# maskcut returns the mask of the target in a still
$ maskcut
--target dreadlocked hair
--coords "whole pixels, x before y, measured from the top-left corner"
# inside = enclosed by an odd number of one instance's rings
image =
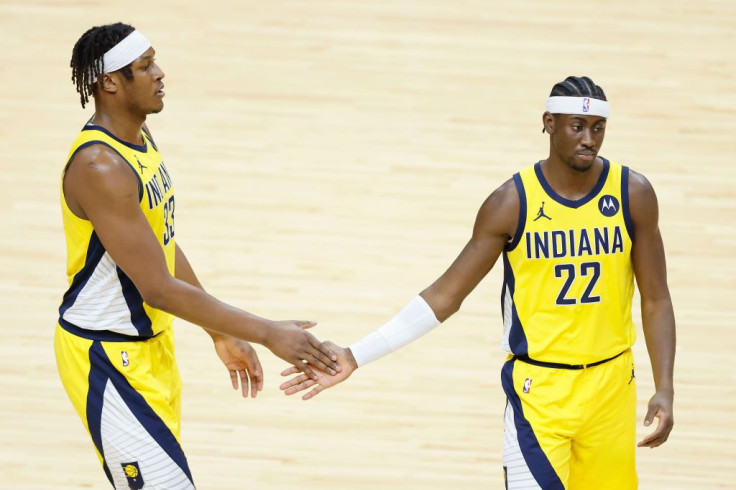
[[[72,70],[72,82],[76,84],[76,90],[80,95],[82,108],[89,102],[89,98],[93,95],[97,85],[102,83],[103,65],[103,55],[109,50],[135,30],[132,26],[122,23],[109,24],[111,25],[96,26],[85,32],[79,39],[74,46],[70,63]],[[133,77],[130,64],[119,70],[124,77],[130,81]]]
[[[589,77],[582,77],[568,76],[565,80],[554,85],[549,97],[557,96],[588,97],[600,100],[608,101],[602,88],[594,83]]]

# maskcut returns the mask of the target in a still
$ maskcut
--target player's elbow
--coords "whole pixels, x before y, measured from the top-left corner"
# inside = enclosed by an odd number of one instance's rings
[[[434,312],[437,319],[441,322],[443,322],[459,310],[462,304],[462,299],[446,294],[439,294],[430,288],[421,293]]]
[[[167,312],[171,310],[174,299],[174,290],[171,278],[164,278],[138,289],[144,302],[150,307]]]
[[[166,297],[160,291],[156,290],[149,290],[151,291],[141,292],[142,299],[147,305],[153,308],[160,310],[165,310],[166,301]]]
[[[442,317],[442,322],[457,312],[460,308],[462,304],[462,300],[458,299],[450,299],[444,306],[440,315],[438,315],[438,320],[441,315]]]
[[[642,295],[641,302],[641,312],[646,315],[655,314],[661,311],[672,310],[672,303],[668,290],[663,293],[658,295]]]

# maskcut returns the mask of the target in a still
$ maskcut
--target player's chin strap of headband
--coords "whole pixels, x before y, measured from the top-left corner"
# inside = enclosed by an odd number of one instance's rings
[[[105,53],[102,58],[102,73],[110,73],[120,69],[126,66],[135,60],[148,50],[151,46],[150,42],[143,34],[136,30],[131,33]]]
[[[546,105],[546,111],[555,114],[568,114],[596,116],[608,118],[610,114],[610,107],[609,102],[588,97],[573,97],[556,96],[547,98]]]

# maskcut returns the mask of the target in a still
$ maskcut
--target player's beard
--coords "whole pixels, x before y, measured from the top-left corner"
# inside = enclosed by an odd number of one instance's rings
[[[585,162],[587,163],[582,164],[576,161],[576,155],[575,155],[567,160],[568,166],[577,172],[584,173],[590,170],[594,167],[597,156],[597,152],[589,163]]]
[[[583,173],[588,171],[594,166],[591,164],[587,166],[584,166],[572,164],[569,166],[575,171]]]

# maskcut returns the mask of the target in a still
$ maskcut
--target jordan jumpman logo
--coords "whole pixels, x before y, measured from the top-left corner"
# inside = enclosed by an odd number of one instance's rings
[[[145,168],[147,168],[147,166],[143,165],[137,157],[136,155],[136,160],[140,169],[140,172],[143,173]]]
[[[550,217],[544,213],[544,200],[538,212],[537,217],[532,221],[536,221],[539,219],[543,217],[549,219],[547,220],[551,220],[551,217]]]

